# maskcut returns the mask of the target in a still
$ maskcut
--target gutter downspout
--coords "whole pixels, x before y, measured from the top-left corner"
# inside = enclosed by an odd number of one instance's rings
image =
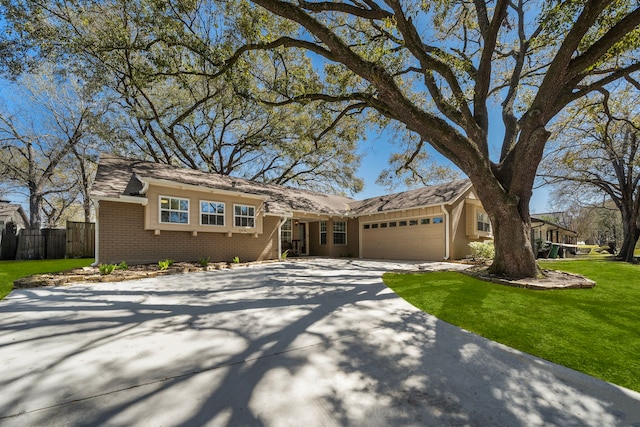
[[[95,224],[94,251],[94,262],[90,265],[95,267],[99,265],[99,204],[100,204],[99,200],[94,200],[94,206],[96,218]]]
[[[445,253],[444,260],[448,260],[450,257],[450,215],[447,209],[445,204],[441,204],[441,210],[443,211],[445,219]]]

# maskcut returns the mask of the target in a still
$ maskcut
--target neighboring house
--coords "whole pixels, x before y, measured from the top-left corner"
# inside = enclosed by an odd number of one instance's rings
[[[29,221],[21,205],[9,203],[8,201],[0,200],[0,237],[3,230],[4,231],[8,223],[12,223],[16,226],[16,230],[27,228]]]
[[[577,232],[566,227],[550,221],[541,215],[537,216],[531,215],[532,243],[541,257],[547,255],[540,252],[546,253],[550,251],[550,245],[555,244],[561,247],[560,256],[564,256],[565,252],[576,253],[577,245]]]
[[[278,259],[283,251],[287,250],[296,255],[417,260],[461,259],[469,254],[468,242],[492,238],[489,220],[468,179],[359,201],[346,197],[323,194],[149,162],[102,154],[91,193],[96,205],[96,262],[111,263],[125,261],[131,264],[156,262],[168,258],[177,261],[193,261],[207,257],[212,261],[230,261],[236,256],[242,261]]]

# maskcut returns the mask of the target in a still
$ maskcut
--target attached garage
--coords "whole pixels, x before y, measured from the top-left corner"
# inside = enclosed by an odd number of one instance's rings
[[[420,217],[397,219],[386,221],[365,222],[361,223],[362,251],[362,258],[408,260],[441,260],[445,258],[445,223],[442,215],[433,217]]]

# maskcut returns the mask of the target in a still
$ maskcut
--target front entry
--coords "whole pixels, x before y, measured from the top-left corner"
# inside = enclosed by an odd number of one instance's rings
[[[300,222],[298,225],[298,235],[297,235],[299,243],[299,255],[309,255],[308,240],[308,224],[305,222]]]

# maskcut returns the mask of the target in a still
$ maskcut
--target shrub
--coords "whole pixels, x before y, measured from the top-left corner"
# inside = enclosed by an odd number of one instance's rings
[[[286,260],[289,252],[289,250],[288,249],[283,252],[282,252],[281,256],[281,260]]]
[[[208,257],[203,257],[199,259],[198,262],[201,267],[205,267],[209,264],[210,260],[210,258]]]
[[[233,259],[233,263],[237,264],[240,263],[240,260],[238,256],[235,256]]]
[[[127,270],[128,268],[128,264],[124,261],[123,261],[117,265],[116,268],[118,270]]]
[[[495,255],[495,249],[493,241],[489,240],[488,241],[478,242],[472,242],[468,244],[471,250],[471,256],[475,259],[493,259]]]
[[[174,261],[169,259],[165,259],[158,262],[158,267],[159,265],[160,270],[166,270],[172,265]]]
[[[115,264],[99,264],[98,268],[101,275],[108,275],[110,274],[116,269],[117,265]]]

